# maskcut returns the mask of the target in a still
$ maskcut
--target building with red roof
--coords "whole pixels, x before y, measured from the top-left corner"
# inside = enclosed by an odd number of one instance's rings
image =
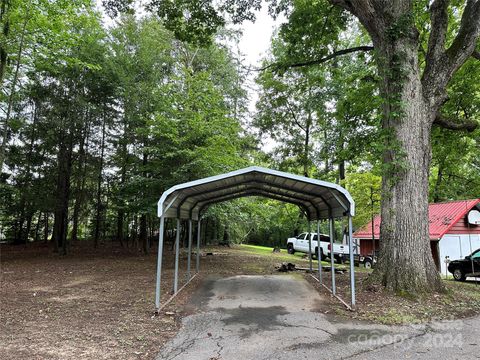
[[[432,255],[439,269],[444,275],[446,266],[445,260],[447,256],[451,260],[463,258],[468,255],[473,251],[480,248],[480,220],[480,199],[473,199],[471,200],[454,201],[439,203],[433,203],[429,205],[429,232],[432,251]],[[381,220],[380,216],[376,216],[373,221],[373,232],[372,229],[372,222],[368,223],[353,234],[354,239],[356,239],[360,246],[360,253],[363,255],[369,255],[378,250],[381,243],[380,234],[380,224]]]

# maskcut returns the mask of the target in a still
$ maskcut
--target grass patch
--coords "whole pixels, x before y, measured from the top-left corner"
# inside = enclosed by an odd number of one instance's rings
[[[243,252],[254,255],[265,256],[272,257],[280,262],[289,262],[304,266],[309,263],[308,257],[305,253],[297,252],[294,254],[289,254],[286,249],[280,249],[280,252],[274,253],[272,247],[268,247],[255,245],[242,244],[234,247]],[[344,269],[348,267],[346,265],[340,264],[334,264],[335,268],[340,269]],[[322,266],[330,266],[330,261],[322,261]],[[317,264],[317,260],[313,258],[314,267],[318,266]],[[301,264],[297,264],[300,262]]]

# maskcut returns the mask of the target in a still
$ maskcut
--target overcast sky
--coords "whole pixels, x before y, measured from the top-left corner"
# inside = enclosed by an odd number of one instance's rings
[[[256,13],[257,17],[255,22],[245,21],[239,28],[243,31],[243,35],[239,44],[240,50],[245,57],[245,66],[250,66],[253,68],[258,68],[262,59],[265,57],[269,50],[271,37],[273,33],[279,26],[283,20],[282,18],[275,20],[269,15],[267,6],[265,4],[260,11]],[[253,81],[257,73],[251,72],[249,79],[248,88],[250,89],[249,94],[249,108],[252,113],[255,108],[255,103],[258,98],[258,93],[255,89],[255,85]]]

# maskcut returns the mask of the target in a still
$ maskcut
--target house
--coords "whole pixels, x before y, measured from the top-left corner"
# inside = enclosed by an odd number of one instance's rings
[[[434,203],[429,205],[429,230],[432,255],[439,270],[442,274],[446,273],[446,265],[445,260],[448,255],[450,260],[463,258],[480,247],[480,199],[454,201],[439,203]],[[372,239],[372,221],[358,230],[352,236],[360,246],[360,252],[363,256],[372,254],[374,249],[378,250],[381,242],[380,235],[380,216],[375,216],[373,223],[375,245]]]

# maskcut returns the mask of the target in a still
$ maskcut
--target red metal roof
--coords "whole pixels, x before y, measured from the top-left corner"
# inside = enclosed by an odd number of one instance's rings
[[[455,223],[456,223],[471,209],[478,204],[480,204],[480,199],[455,201],[440,203],[433,203],[429,205],[430,240],[437,240],[443,237]],[[358,230],[354,234],[354,238],[363,239],[372,239],[372,222],[370,222]],[[378,214],[374,219],[374,226],[375,238],[379,240],[380,234],[380,224],[381,218]]]

